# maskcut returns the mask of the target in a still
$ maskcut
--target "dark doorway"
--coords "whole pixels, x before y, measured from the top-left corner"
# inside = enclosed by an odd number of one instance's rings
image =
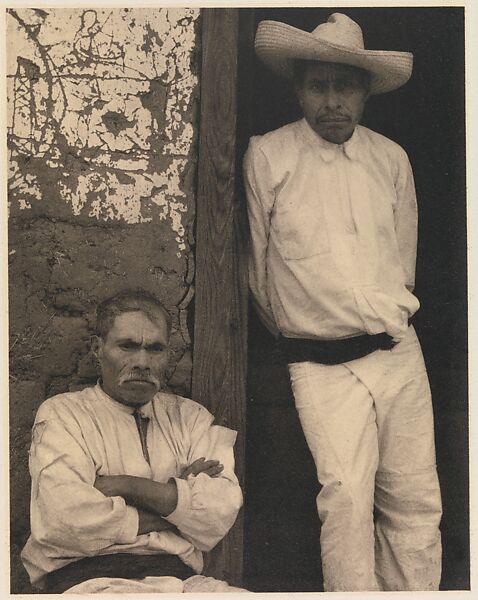
[[[414,73],[409,83],[399,91],[370,98],[362,123],[401,144],[408,153],[414,170],[420,217],[416,293],[422,305],[415,321],[425,357],[434,399],[438,467],[442,490],[444,512],[442,524],[443,570],[441,590],[469,589],[468,425],[467,416],[467,306],[464,96],[464,9],[459,7],[407,8],[334,8],[296,9],[245,9],[241,11],[241,28],[239,74],[238,151],[240,160],[250,135],[263,134],[299,117],[298,107],[289,86],[267,71],[253,56],[253,38],[258,22],[264,19],[278,20],[309,31],[333,12],[344,12],[362,26],[367,49],[410,50],[414,55]],[[319,525],[315,510],[315,496],[318,490],[313,463],[302,436],[288,382],[287,371],[276,360],[273,341],[255,316],[250,314],[246,458],[245,553],[245,587],[255,591],[321,590],[318,536]]]

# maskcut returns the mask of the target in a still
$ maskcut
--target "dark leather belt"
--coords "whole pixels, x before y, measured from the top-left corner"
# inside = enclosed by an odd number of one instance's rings
[[[392,337],[386,333],[371,335],[362,335],[354,337],[335,340],[323,340],[299,338],[288,338],[281,336],[278,343],[280,351],[287,363],[302,362],[315,362],[328,365],[340,364],[363,357],[379,349],[386,350],[391,350],[396,344]]]
[[[88,557],[78,560],[46,575],[46,588],[43,592],[53,594],[62,593],[71,587],[87,580],[100,577],[114,577],[128,579],[142,579],[148,576],[171,576],[184,580],[196,574],[190,567],[184,564],[178,556],[168,554],[140,555],[123,553]]]

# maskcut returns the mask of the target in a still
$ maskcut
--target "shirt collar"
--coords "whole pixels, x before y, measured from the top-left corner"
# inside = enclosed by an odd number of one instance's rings
[[[134,407],[120,403],[112,398],[105,392],[101,386],[100,379],[95,386],[95,390],[96,394],[100,399],[114,410],[128,414],[132,415],[136,409]],[[150,416],[151,412],[152,401],[151,401],[144,405],[139,408],[140,413],[144,416]]]
[[[301,122],[303,132],[306,139],[309,143],[319,150],[321,158],[326,162],[330,162],[337,157],[340,152],[343,152],[349,159],[353,160],[357,158],[359,154],[360,137],[359,130],[359,125],[355,128],[354,132],[349,140],[342,144],[335,144],[328,141],[323,138],[313,130],[304,117]]]

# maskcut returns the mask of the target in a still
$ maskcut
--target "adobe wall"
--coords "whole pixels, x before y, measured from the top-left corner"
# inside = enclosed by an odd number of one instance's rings
[[[187,309],[193,294],[194,263],[193,246],[198,109],[199,10],[153,8],[68,9],[60,8],[32,9],[14,8],[7,15],[8,76],[9,256],[10,381],[12,593],[29,592],[28,582],[17,556],[28,535],[30,484],[27,465],[31,426],[38,406],[48,396],[94,382],[97,370],[88,349],[94,321],[94,308],[98,301],[125,287],[140,287],[155,293],[171,312],[173,360],[167,379],[170,388],[184,395],[190,394],[191,362]]]

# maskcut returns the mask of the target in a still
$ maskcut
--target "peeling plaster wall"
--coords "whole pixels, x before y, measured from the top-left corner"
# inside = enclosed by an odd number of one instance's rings
[[[9,201],[10,346],[11,353],[10,392],[12,544],[12,593],[30,592],[18,554],[29,532],[29,479],[27,461],[31,427],[37,407],[47,396],[85,386],[96,379],[96,368],[88,349],[94,321],[94,307],[98,301],[124,287],[141,287],[153,292],[163,301],[173,317],[173,360],[168,375],[168,386],[179,393],[190,394],[191,358],[186,309],[192,297],[194,272],[192,227],[194,218],[197,132],[199,9],[107,9],[8,9],[7,20],[7,61]]]

